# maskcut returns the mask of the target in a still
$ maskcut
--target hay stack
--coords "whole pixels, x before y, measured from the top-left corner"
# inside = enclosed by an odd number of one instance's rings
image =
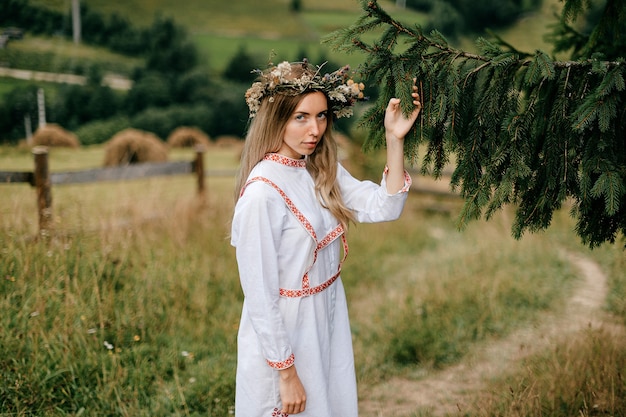
[[[183,126],[176,129],[170,134],[167,140],[168,145],[172,147],[192,147],[201,146],[207,149],[210,145],[210,139],[208,135],[204,133],[200,128],[190,127]]]
[[[42,127],[39,127],[34,134],[32,140],[34,146],[62,147],[77,148],[81,146],[77,136],[73,133],[63,128],[57,124],[49,123]]]
[[[168,153],[168,149],[165,143],[160,140],[157,136],[149,132],[130,128],[119,132],[108,141],[105,147],[105,155],[104,166],[116,166],[149,162],[162,162],[167,161]]]
[[[215,143],[217,147],[222,148],[236,148],[243,147],[244,143],[244,140],[238,137],[229,135],[223,135],[216,138]]]

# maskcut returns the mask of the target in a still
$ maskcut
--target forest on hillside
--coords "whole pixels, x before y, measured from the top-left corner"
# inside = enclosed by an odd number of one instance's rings
[[[119,92],[101,82],[111,68],[97,63],[72,63],[68,71],[86,76],[86,85],[61,84],[46,96],[46,113],[48,120],[76,133],[82,145],[103,143],[118,131],[130,127],[150,131],[163,139],[179,125],[195,126],[213,137],[224,135],[242,136],[247,125],[247,112],[242,97],[252,78],[250,70],[265,64],[242,46],[235,52],[222,74],[213,74],[201,60],[196,46],[190,38],[185,27],[171,18],[157,16],[146,28],[136,25],[122,12],[105,14],[83,3],[80,8],[82,43],[106,49],[139,60],[140,64],[133,67],[128,75],[132,82],[131,90]],[[490,24],[496,26],[511,25],[517,18],[539,6],[540,0],[482,0],[470,2],[459,0],[440,1],[426,0],[407,1],[407,6],[423,12],[429,17],[425,27],[438,30],[453,38],[483,30],[482,25]],[[8,0],[0,3],[0,27],[17,27],[33,36],[60,36],[72,39],[71,10],[62,11],[42,6],[42,2]],[[25,137],[25,117],[36,127],[38,84],[34,82],[27,85],[20,84],[0,97],[0,143],[14,144]],[[9,41],[7,48],[0,51],[0,61],[13,67],[12,61],[25,62],[33,69],[47,71],[47,63],[59,60],[49,54],[38,58],[20,56]],[[288,3],[292,13],[298,13],[307,7],[306,2],[295,0]],[[339,130],[348,130],[354,119],[338,124]],[[377,97],[377,87],[367,89],[371,98]],[[339,68],[339,64],[328,62],[326,68]],[[302,57],[294,56],[286,59],[297,60]],[[308,54],[301,50],[298,55]],[[375,81],[367,84],[375,86]]]

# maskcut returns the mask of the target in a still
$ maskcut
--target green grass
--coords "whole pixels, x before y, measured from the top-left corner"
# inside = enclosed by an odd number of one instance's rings
[[[185,7],[180,7],[180,2],[173,0],[133,0],[129,1],[111,0],[89,0],[89,8],[106,14],[119,13],[123,10],[123,16],[140,26],[146,26],[151,24],[155,16],[171,17],[177,22],[187,28],[190,33],[242,33],[259,35],[263,33],[300,38],[310,36],[310,32],[302,26],[302,18],[311,13],[325,12],[339,17],[360,12],[360,4],[355,0],[321,0],[313,2],[305,1],[300,14],[292,14],[289,0],[266,0],[262,4],[253,0],[223,1],[185,0]],[[59,11],[64,11],[70,9],[66,0],[32,0],[33,4],[43,5]],[[396,9],[394,5],[395,1],[383,0],[382,4],[391,11]]]
[[[233,250],[228,242],[234,178],[208,178],[206,197],[196,197],[193,175],[52,187],[54,232],[49,239],[37,239],[36,192],[26,184],[0,185],[0,249],[0,328],[0,370],[4,381],[0,388],[0,409],[14,415],[68,416],[83,413],[90,415],[155,416],[185,415],[226,416],[233,406],[236,332],[242,302]],[[622,285],[612,287],[614,299],[623,299],[623,253],[613,246],[590,252],[576,243],[567,214],[558,212],[553,229],[517,240],[510,238],[510,213],[506,210],[489,222],[473,222],[463,233],[456,230],[454,218],[460,209],[460,201],[411,194],[401,220],[395,222],[351,227],[349,237],[351,250],[343,275],[349,299],[358,377],[361,391],[393,375],[445,367],[460,360],[478,343],[504,337],[514,329],[532,324],[543,311],[558,310],[578,276],[557,253],[562,246],[614,264],[614,269],[605,269],[611,280]],[[51,171],[97,168],[103,159],[103,147],[85,147],[77,150],[53,149],[50,154]],[[28,149],[0,147],[0,169],[31,170],[32,156]],[[596,350],[585,350],[586,361],[605,358],[621,365],[620,355],[612,354],[622,342],[610,337],[594,337]],[[552,370],[539,365],[547,360],[539,356],[531,374],[505,375],[508,386],[524,388],[525,381],[550,381]],[[236,167],[236,151],[214,147],[206,156],[205,166]],[[191,151],[177,150],[170,159],[192,159]],[[594,389],[605,392],[607,381],[601,378]],[[508,406],[489,402],[494,410]],[[502,386],[499,392],[506,397],[509,391]],[[377,153],[365,158],[380,161]],[[477,402],[491,401],[485,394]],[[536,415],[535,408],[522,415]]]
[[[27,34],[22,40],[11,42],[7,48],[0,50],[0,62],[8,63],[8,67],[53,72],[62,72],[80,74],[87,74],[90,65],[98,65],[103,71],[127,75],[131,73],[133,69],[141,64],[141,60],[112,52],[104,48],[73,44],[71,40],[58,37],[48,37],[34,36]]]
[[[2,264],[2,308],[13,313],[4,316],[3,357],[0,363],[4,380],[1,409],[16,415],[69,415],[85,410],[91,415],[173,415],[193,404],[194,412],[214,416],[227,415],[232,399],[234,332],[237,322],[237,309],[223,306],[235,306],[240,303],[235,271],[231,268],[232,256],[225,243],[226,227],[222,220],[227,207],[214,204],[198,207],[187,179],[123,184],[116,187],[75,187],[71,193],[59,188],[56,194],[55,219],[64,236],[55,238],[50,243],[29,241],[21,226],[31,223],[27,217],[13,218],[12,226],[4,229],[0,244],[4,252]],[[112,195],[123,193],[123,197],[107,210],[94,211],[93,205],[107,190]]]
[[[190,0],[185,2],[185,8],[180,8],[178,2],[171,0],[134,0],[130,6],[128,2],[94,0],[89,3],[89,8],[107,14],[124,10],[124,16],[139,26],[149,26],[157,15],[171,17],[179,24],[185,27],[198,47],[202,60],[212,72],[221,73],[241,46],[245,46],[248,52],[259,58],[259,66],[265,66],[273,50],[279,59],[301,59],[296,54],[305,49],[310,55],[310,59],[314,61],[321,56],[342,64],[347,63],[356,68],[365,58],[359,55],[348,55],[330,50],[320,43],[321,38],[335,30],[352,24],[362,12],[357,0],[322,1],[304,5],[302,12],[295,14],[290,11],[286,0],[274,0],[263,2],[262,6],[253,1],[214,2],[208,6],[203,0]],[[44,64],[51,68],[72,68],[80,56],[80,62],[104,64],[106,71],[111,67],[121,74],[130,74],[137,61],[120,59],[118,55],[95,50],[91,56],[87,47],[76,47],[68,40],[41,38],[32,38],[32,42],[14,43],[13,48],[21,52],[11,56],[5,51],[6,58],[14,66],[31,68],[35,65],[44,65],[36,59],[42,55],[36,48],[43,48],[53,55]],[[398,11],[393,2],[386,1],[381,3],[391,12],[397,11],[399,19],[414,22],[423,20],[423,15],[408,10]],[[35,2],[59,10],[66,10],[68,2],[56,0],[40,0]],[[50,59],[59,61],[54,66]]]
[[[228,242],[234,178],[208,178],[206,198],[197,197],[192,175],[53,187],[53,234],[51,239],[38,239],[35,190],[25,184],[0,184],[0,328],[0,410],[15,416],[117,415],[122,416],[228,416],[233,404],[236,336],[241,300],[234,253]],[[473,222],[461,233],[454,227],[461,201],[412,194],[400,221],[350,228],[350,255],[342,273],[349,299],[359,389],[363,391],[392,376],[429,372],[462,360],[475,345],[504,337],[515,329],[533,324],[544,311],[559,310],[579,274],[557,254],[562,247],[597,260],[607,275],[611,290],[605,307],[626,324],[626,257],[622,241],[591,251],[579,244],[566,208],[556,214],[550,230],[514,240],[510,235],[512,213],[508,207],[488,222]],[[626,366],[623,338],[599,331],[584,331],[504,373],[487,391],[476,396],[472,416],[590,415],[599,410],[605,415],[624,416],[625,382],[618,371]],[[220,71],[241,45],[264,60],[272,49],[287,60],[305,48],[313,61],[323,53],[318,41],[310,37],[350,23],[357,13],[356,1],[317,0],[297,21],[276,8],[286,8],[286,2],[267,2],[267,9],[242,2],[222,2],[209,6],[198,0],[190,0],[177,9],[176,20],[185,23],[214,71]],[[53,172],[100,167],[104,157],[101,145],[76,149],[51,149],[50,168]],[[0,147],[0,170],[33,170],[32,152],[24,147]],[[132,0],[129,17],[148,25],[154,16],[144,8],[169,9],[174,1]],[[215,148],[205,155],[205,169],[236,167],[235,151]],[[330,55],[328,59],[357,66],[361,56]],[[47,47],[62,57],[69,45],[47,39]],[[119,11],[119,2],[94,1],[91,7]],[[524,26],[529,49],[538,42],[536,32]],[[192,151],[176,150],[169,158],[193,160]],[[97,58],[87,50],[73,53],[82,62]],[[365,156],[365,163],[381,166],[380,154]],[[256,19],[237,17],[238,7],[252,11]],[[46,0],[46,4],[67,7],[66,0]],[[275,22],[269,30],[255,26],[264,21]],[[272,32],[292,33],[286,41]],[[510,33],[512,44],[524,35]],[[277,13],[263,17],[266,9]],[[293,33],[295,23],[303,29]]]
[[[18,87],[25,87],[32,84],[27,80],[12,79],[8,78],[0,77],[0,98],[11,92],[13,90]]]
[[[282,60],[300,60],[304,57],[298,55],[303,51],[307,53],[307,58],[314,63],[320,63],[322,56],[326,60],[330,59],[340,65],[348,64],[355,68],[362,62],[362,57],[358,55],[346,55],[330,51],[325,45],[321,45],[319,41],[296,41],[285,39],[272,39],[232,37],[223,37],[212,35],[197,35],[195,39],[199,49],[209,66],[216,74],[221,74],[231,60],[234,54],[242,47],[253,56],[258,64],[257,68],[265,68],[270,61],[276,63]]]
[[[382,380],[391,372],[401,372],[418,367],[428,369],[445,367],[461,360],[474,344],[504,337],[514,329],[530,324],[543,312],[560,308],[577,276],[570,265],[558,256],[551,237],[536,235],[517,241],[510,237],[508,219],[511,213],[504,213],[488,223],[476,222],[462,233],[455,230],[453,217],[446,214],[427,214],[431,209],[439,207],[446,202],[420,202],[418,196],[412,196],[400,222],[376,225],[358,226],[351,233],[352,251],[358,253],[358,259],[350,259],[343,275],[349,289],[352,314],[359,318],[353,325],[356,336],[355,346],[361,379],[368,381]],[[390,363],[395,365],[395,371],[390,371]],[[370,236],[381,236],[373,241]]]
[[[549,33],[551,25],[557,22],[557,18],[560,14],[563,4],[561,0],[544,0],[540,10],[525,16],[510,27],[492,31],[520,51],[533,54],[536,50],[541,50],[548,53],[552,53],[552,45],[546,41],[545,36]],[[469,51],[476,51],[475,37],[464,38],[460,42],[460,47]],[[485,32],[482,37],[489,37]]]

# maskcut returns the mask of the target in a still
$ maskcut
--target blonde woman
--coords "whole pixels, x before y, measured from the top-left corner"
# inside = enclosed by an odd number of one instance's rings
[[[352,177],[337,160],[337,146],[332,133],[333,118],[352,115],[353,104],[363,98],[362,86],[349,79],[347,66],[329,75],[305,62],[300,63],[284,62],[259,74],[259,78],[245,94],[251,119],[246,139],[236,188],[237,200],[232,224],[231,243],[235,247],[244,300],[238,336],[238,360],[236,382],[235,417],[272,417],[296,414],[314,417],[358,417],[357,392],[347,303],[339,272],[349,251],[345,233],[350,222],[378,222],[396,220],[402,212],[411,180],[404,168],[403,142],[422,108],[414,87],[413,96],[414,110],[408,118],[402,114],[399,99],[391,99],[386,109],[385,122],[387,162],[380,185]]]

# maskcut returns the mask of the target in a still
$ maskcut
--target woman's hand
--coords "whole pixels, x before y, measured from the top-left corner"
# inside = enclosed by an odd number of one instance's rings
[[[413,90],[412,95],[413,99],[413,103],[415,107],[409,116],[407,117],[403,114],[400,105],[400,99],[396,98],[390,99],[385,114],[384,123],[387,140],[403,140],[406,135],[413,125],[422,107],[419,95],[417,92],[416,79],[414,79]]]
[[[280,370],[279,385],[280,395],[282,404],[282,408],[281,412],[289,415],[304,412],[306,405],[306,394],[303,386],[296,371],[295,366],[292,366],[286,369]]]
[[[416,120],[422,106],[417,92],[416,79],[414,79],[412,93],[414,109],[408,117],[403,114],[400,105],[400,99],[394,98],[391,99],[386,109],[384,121],[387,150],[387,165],[388,169],[387,180],[387,193],[394,194],[401,190],[405,186],[404,167],[404,138],[411,128]]]

